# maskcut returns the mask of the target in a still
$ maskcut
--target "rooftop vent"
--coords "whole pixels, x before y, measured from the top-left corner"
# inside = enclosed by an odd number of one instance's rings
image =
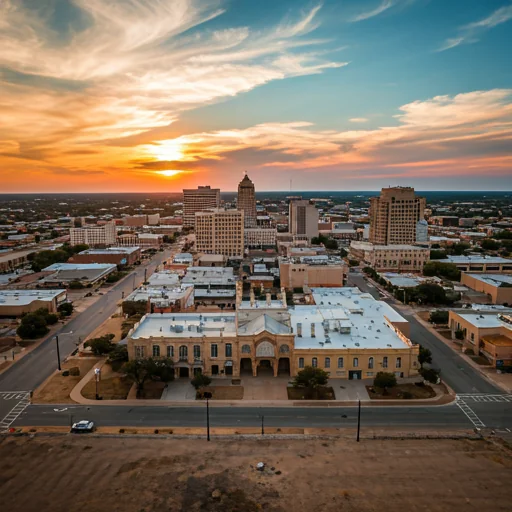
[[[360,345],[360,343],[356,342],[355,345],[357,347],[361,346]]]

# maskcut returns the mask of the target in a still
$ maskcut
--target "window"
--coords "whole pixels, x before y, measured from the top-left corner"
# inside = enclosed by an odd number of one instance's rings
[[[325,366],[323,367],[327,368],[330,368],[330,359],[331,358],[327,357],[325,359]]]
[[[366,372],[366,376],[368,377],[372,377],[374,376],[374,372]]]
[[[338,368],[343,368],[344,366],[344,361],[343,357],[339,357],[338,360]]]
[[[396,362],[396,368],[401,368],[402,366],[401,357],[397,357]]]
[[[144,358],[145,356],[145,347],[143,346],[135,346],[135,357],[138,358]]]
[[[174,356],[174,347],[172,346],[168,346],[166,347],[167,351],[167,357],[169,358],[173,358]]]
[[[285,344],[284,344],[280,346],[279,352],[282,353],[289,353],[289,346]]]
[[[384,357],[383,358],[383,365],[382,363],[383,368],[388,368],[388,357],[386,356]]]
[[[299,358],[298,363],[299,368],[304,368],[304,358],[300,357],[302,358]]]
[[[188,356],[188,347],[183,345],[179,347],[179,359],[182,360],[187,360]]]
[[[231,343],[227,343],[225,346],[225,357],[232,357],[232,345]]]
[[[312,367],[315,368],[318,366],[317,358],[315,357],[313,357],[312,360]]]
[[[353,360],[353,367],[358,367],[358,359],[356,356]]]
[[[153,357],[159,357],[160,355],[160,346],[158,345],[153,345],[152,349],[152,353]]]
[[[471,338],[471,341],[474,342],[474,333],[471,333],[471,337],[470,335]]]
[[[251,349],[250,345],[243,345],[241,351],[243,353],[249,353],[249,354],[251,353]]]
[[[201,356],[201,350],[200,345],[194,345],[193,350],[194,360],[199,360]]]
[[[217,357],[218,355],[218,348],[217,344],[212,344],[211,347],[211,357]]]
[[[368,367],[369,369],[373,369],[374,367],[374,358],[372,357],[370,357],[368,361]]]

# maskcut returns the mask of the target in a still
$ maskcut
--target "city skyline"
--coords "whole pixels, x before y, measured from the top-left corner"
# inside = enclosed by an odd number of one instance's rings
[[[209,0],[114,0],[107,3],[97,0],[5,1],[0,4],[0,174],[2,192],[177,192],[203,184],[233,192],[247,170],[258,191],[367,191],[395,185],[412,186],[418,190],[512,190],[512,72],[508,63],[512,42],[506,37],[512,23],[512,2],[505,0],[443,2],[436,0],[384,0],[304,2],[260,2]]]

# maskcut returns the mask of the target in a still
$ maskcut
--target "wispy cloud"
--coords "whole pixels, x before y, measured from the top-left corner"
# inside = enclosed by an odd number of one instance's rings
[[[437,51],[440,52],[456,47],[463,44],[469,44],[478,42],[481,35],[486,31],[512,19],[512,4],[498,9],[485,18],[481,20],[464,25],[459,28],[457,36],[446,40]]]
[[[184,111],[223,100],[275,80],[318,73],[347,64],[331,59],[325,40],[312,37],[313,31],[319,26],[320,3],[303,12],[291,13],[287,19],[258,32],[246,26],[231,26],[213,30],[207,22],[224,14],[223,1],[216,0],[69,0],[88,22],[71,30],[65,44],[55,31],[53,2],[42,3],[38,9],[31,9],[14,0],[1,0],[0,5],[0,69],[5,69],[0,78],[0,150],[3,154],[2,169],[14,169],[13,159],[36,160],[40,170],[65,164],[80,170],[108,166],[126,168],[129,161],[138,157],[135,150],[120,149],[112,141],[167,127],[178,119]],[[87,154],[80,150],[93,146],[97,153]],[[25,169],[34,169],[27,160]]]
[[[357,22],[369,19],[379,15],[380,14],[389,9],[395,4],[395,0],[383,0],[378,6],[373,9],[369,11],[363,12],[353,17],[349,21],[353,22]]]
[[[354,118],[350,118],[349,121],[353,123],[364,123],[368,122],[368,119],[363,117],[358,117]]]

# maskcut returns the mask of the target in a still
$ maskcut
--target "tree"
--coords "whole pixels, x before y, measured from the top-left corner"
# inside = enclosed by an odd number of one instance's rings
[[[317,393],[318,388],[327,384],[329,378],[329,374],[320,368],[315,368],[311,366],[307,366],[298,372],[292,382],[293,388],[302,388],[305,390],[304,395],[308,398],[313,398]]]
[[[39,243],[41,239],[41,237],[38,233],[37,235],[35,235],[34,239],[36,243]]]
[[[93,354],[98,356],[108,354],[114,350],[115,346],[112,342],[115,336],[114,334],[106,334],[106,335],[96,338],[91,339],[86,342],[86,346],[91,347]]]
[[[175,375],[174,368],[174,361],[170,358],[165,358],[158,360],[154,360],[154,366],[151,378],[154,380],[158,380],[167,383],[173,380]]]
[[[465,252],[471,248],[471,245],[468,243],[461,242],[463,243],[459,243],[453,244],[450,248],[450,253],[454,255],[461,255],[465,254]]]
[[[51,231],[50,235],[52,239],[59,237],[59,231],[58,231],[54,229],[54,230]]]
[[[441,260],[446,258],[446,252],[442,250],[431,250],[430,253],[430,260]]]
[[[63,318],[65,316],[69,316],[72,314],[74,307],[72,303],[68,302],[63,302],[65,303],[60,304],[57,309],[60,314]]]
[[[483,239],[481,243],[481,247],[486,250],[489,250],[494,251],[499,249],[501,245],[499,242],[491,239]]]
[[[340,257],[343,258],[348,256],[348,251],[347,253],[346,249],[342,248],[340,250]]]
[[[444,277],[448,279],[456,281],[460,281],[461,272],[457,268],[455,264],[451,263],[446,263],[439,261],[432,261],[425,264],[423,270],[423,274],[428,277],[433,276]]]
[[[419,372],[423,379],[431,383],[436,384],[439,382],[439,371],[436,370],[431,368],[421,368]]]
[[[431,351],[427,348],[425,348],[420,345],[419,350],[418,361],[420,364],[421,369],[425,363],[430,364],[432,363],[432,355]]]
[[[146,301],[124,301],[122,304],[123,313],[129,315],[127,316],[132,316],[137,314],[142,315],[146,314],[147,310],[147,305]]]
[[[149,380],[159,380],[163,382],[168,382],[174,378],[174,368],[172,360],[173,359],[167,358],[160,360],[156,360],[152,358],[148,358],[146,359],[137,359],[128,361],[124,366],[124,371],[129,379],[130,379],[136,384],[137,390],[137,397],[142,396],[144,391],[144,384]]]
[[[198,390],[208,386],[211,384],[212,380],[210,377],[202,373],[195,375],[194,377],[191,381],[191,383],[197,391]]]
[[[80,281],[74,280],[76,281],[71,281],[68,286],[71,289],[80,289],[84,288],[84,286]]]
[[[115,344],[113,348],[109,353],[107,363],[111,365],[113,371],[118,371],[124,363],[128,361],[128,356],[127,345]]]
[[[38,312],[32,312],[34,313],[29,313],[23,316],[21,320],[21,325],[18,327],[17,332],[18,336],[23,339],[32,339],[39,338],[47,334],[49,331],[45,317]]]
[[[375,387],[383,389],[385,395],[387,393],[387,389],[397,386],[397,381],[396,377],[393,373],[383,372],[378,372],[374,380],[374,385]]]
[[[433,310],[435,311],[431,311],[429,319],[430,323],[437,324],[447,324],[449,319],[449,313],[448,311],[438,310]]]

